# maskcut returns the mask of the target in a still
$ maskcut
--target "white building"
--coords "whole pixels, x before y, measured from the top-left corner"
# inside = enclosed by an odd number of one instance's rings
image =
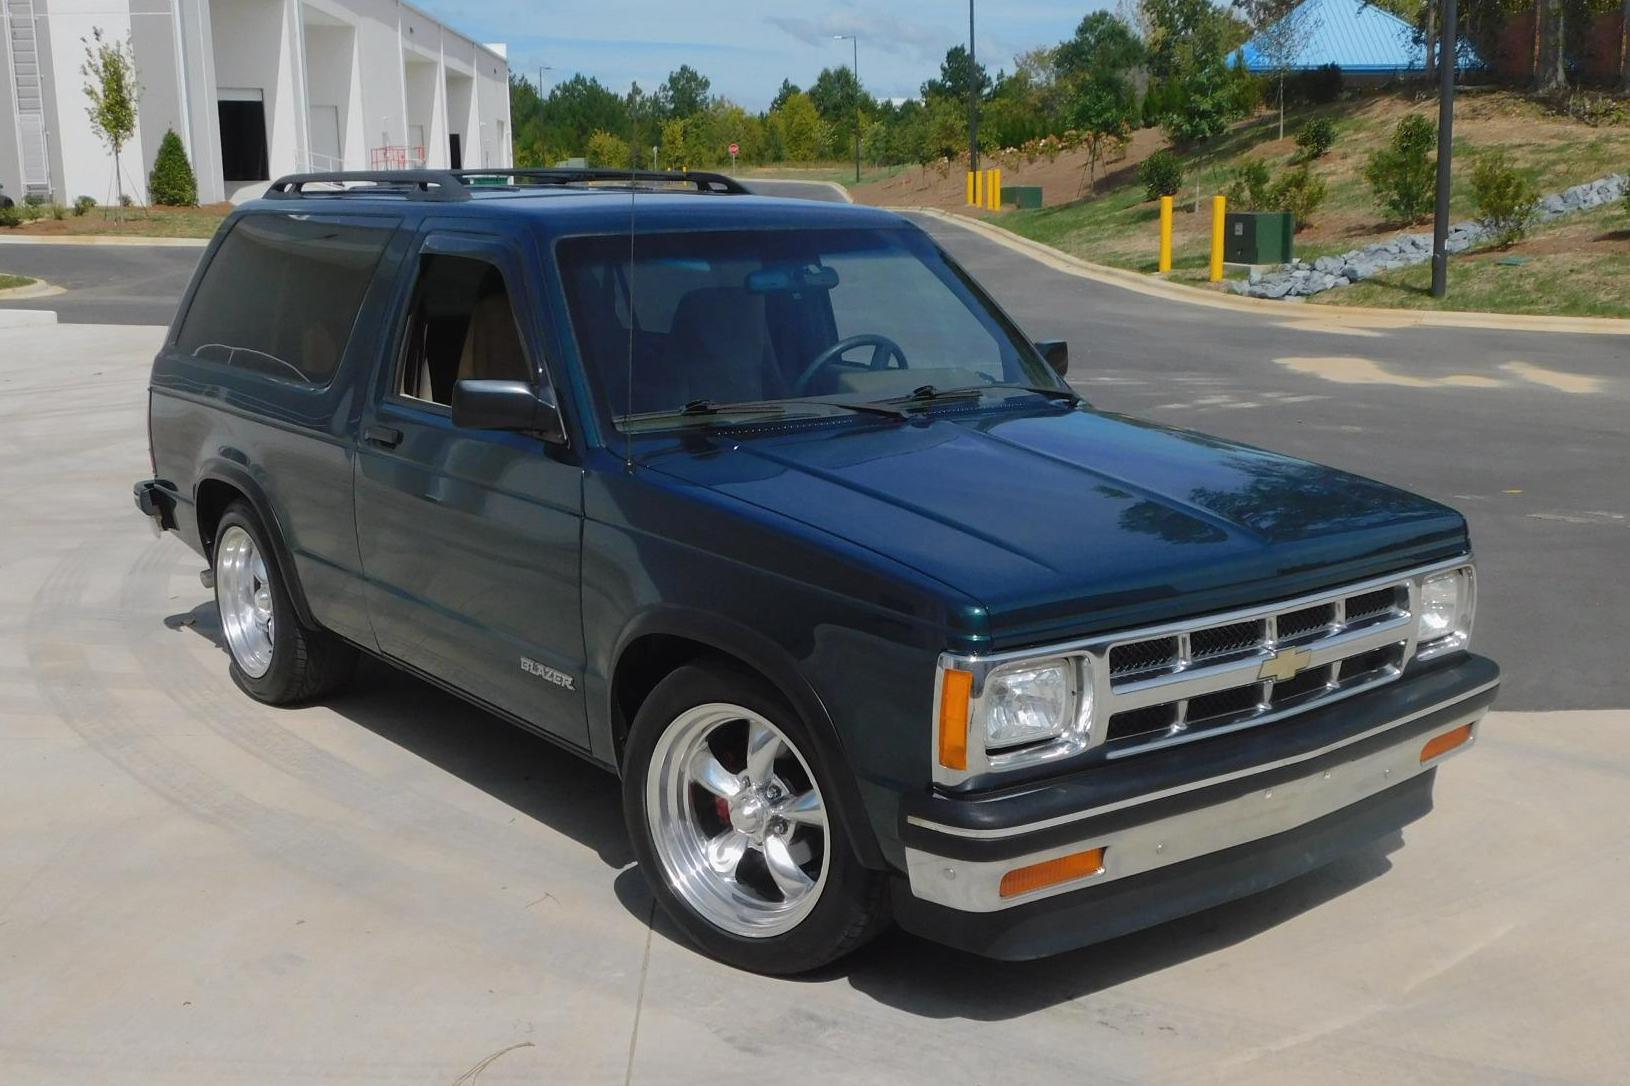
[[[149,170],[167,128],[180,135],[198,178],[200,203],[257,195],[268,179],[300,171],[415,167],[499,167],[512,165],[507,63],[503,46],[480,45],[399,0],[0,0],[0,183],[13,198],[40,191],[66,204],[83,195],[109,203],[115,190],[112,157],[89,125],[81,69],[92,30],[133,45],[139,85],[138,131],[124,152],[124,191],[142,202]]]

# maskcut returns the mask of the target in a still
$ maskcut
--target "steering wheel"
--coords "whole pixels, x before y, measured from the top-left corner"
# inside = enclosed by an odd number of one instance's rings
[[[870,371],[882,371],[890,368],[888,364],[891,359],[899,362],[897,368],[902,370],[910,368],[903,350],[894,340],[879,334],[859,334],[843,339],[820,352],[807,366],[792,386],[793,397],[807,394],[809,386],[818,373],[848,352],[859,347],[870,346],[874,349],[869,365]]]

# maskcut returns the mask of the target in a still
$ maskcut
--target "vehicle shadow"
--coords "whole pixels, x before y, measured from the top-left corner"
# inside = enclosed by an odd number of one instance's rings
[[[615,777],[551,742],[476,707],[416,677],[364,655],[352,684],[321,703],[328,709],[499,800],[521,814],[562,833],[593,851],[609,866],[619,870],[634,861],[622,820],[619,786]],[[222,653],[224,671],[227,652],[215,604],[211,601],[163,620],[169,629],[187,629],[211,642]]]
[[[1319,870],[1242,900],[1073,952],[1031,962],[998,962],[943,947],[893,928],[847,959],[814,973],[779,981],[788,984],[844,982],[876,1002],[921,1017],[1001,1021],[1090,995],[1243,942],[1383,875],[1392,867],[1388,855],[1403,845],[1403,834],[1395,834]],[[661,938],[697,952],[657,910],[627,841],[616,778],[557,746],[388,665],[365,657],[351,686],[323,703],[327,708],[592,850],[618,873],[612,886],[619,904]],[[168,629],[189,629],[226,653],[213,601],[163,620]]]

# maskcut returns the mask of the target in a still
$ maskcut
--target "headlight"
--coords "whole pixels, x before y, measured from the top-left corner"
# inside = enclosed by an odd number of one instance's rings
[[[1013,666],[987,676],[983,701],[983,713],[986,751],[994,751],[1030,744],[1059,736],[1074,723],[1073,665],[1065,660],[1036,665]]]
[[[1463,567],[1449,572],[1431,575],[1421,581],[1419,593],[1419,620],[1416,659],[1425,659],[1464,647],[1469,641],[1473,618],[1475,590],[1474,576],[1471,567]]]
[[[939,779],[942,783],[959,783],[969,777],[1056,760],[1085,750],[1093,740],[1093,678],[1091,657],[1073,654],[996,662],[960,661],[942,663],[936,738]]]

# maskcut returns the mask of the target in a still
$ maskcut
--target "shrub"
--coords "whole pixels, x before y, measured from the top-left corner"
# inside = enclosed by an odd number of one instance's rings
[[[74,201],[73,208],[73,214],[77,217],[82,217],[92,210],[97,207],[97,202],[94,197],[86,196],[80,196]]]
[[[1303,124],[1295,139],[1303,160],[1311,160],[1323,156],[1333,145],[1336,138],[1336,130],[1333,121],[1327,117],[1315,117]]]
[[[1263,161],[1250,160],[1230,170],[1230,180],[1224,192],[1229,208],[1240,211],[1257,211],[1267,208],[1270,185],[1269,169]]]
[[[166,130],[149,176],[149,197],[155,203],[162,206],[188,207],[197,205],[197,181],[180,139],[173,130]]]
[[[0,228],[14,229],[21,226],[25,220],[21,208],[14,206],[0,206]]]
[[[1182,162],[1176,153],[1168,149],[1163,149],[1149,156],[1139,167],[1138,180],[1144,187],[1146,200],[1154,200],[1161,196],[1176,194],[1182,187],[1184,172]]]
[[[17,208],[23,223],[36,221],[43,217],[44,213],[40,202],[34,202],[30,199],[25,198],[25,202]]]
[[[1267,206],[1273,210],[1290,212],[1294,218],[1295,228],[1298,232],[1310,224],[1326,196],[1326,186],[1323,180],[1313,173],[1310,167],[1304,164],[1286,172],[1275,181],[1267,193]]]
[[[67,209],[62,205],[53,202],[49,207],[49,211],[52,219],[57,221],[61,221],[65,219],[67,214]]]
[[[1471,189],[1481,225],[1493,234],[1496,245],[1504,249],[1523,239],[1537,214],[1540,193],[1533,181],[1510,164],[1504,150],[1483,154],[1474,165],[1471,176]]]
[[[47,201],[46,195],[39,193],[29,193],[24,196],[24,207],[39,208],[45,205]]]
[[[1400,222],[1413,223],[1422,220],[1431,208],[1434,194],[1436,127],[1424,115],[1414,114],[1399,121],[1388,147],[1371,154],[1363,174],[1380,205]]]

